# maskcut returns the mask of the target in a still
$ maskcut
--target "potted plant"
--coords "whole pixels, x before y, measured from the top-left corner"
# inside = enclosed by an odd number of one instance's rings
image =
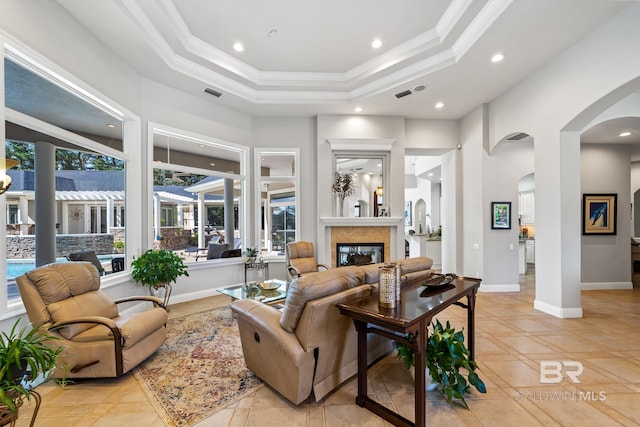
[[[486,393],[486,386],[476,373],[477,366],[476,362],[470,359],[470,354],[464,343],[464,336],[462,331],[456,331],[447,320],[445,327],[438,321],[432,323],[433,331],[428,338],[425,353],[425,365],[430,375],[432,383],[437,384],[437,388],[441,390],[449,401],[456,397],[468,409],[465,399],[465,395],[471,392],[471,384],[481,393]],[[414,351],[405,345],[395,342],[399,357],[407,369],[415,367]],[[408,340],[413,342],[413,336],[407,336]]]
[[[162,249],[149,249],[138,258],[134,258],[131,264],[132,268],[132,279],[140,284],[149,288],[150,295],[154,296],[160,288],[164,289],[164,306],[167,307],[171,291],[171,282],[175,283],[178,276],[189,276],[187,267],[182,258],[170,250]]]
[[[49,380],[56,368],[57,357],[62,351],[62,347],[52,348],[44,343],[58,338],[44,334],[39,328],[33,328],[27,332],[23,329],[18,330],[19,318],[8,334],[3,332],[0,336],[0,424],[17,419],[18,409],[25,397],[29,399],[31,391],[31,383],[40,377],[44,381]]]
[[[125,245],[124,241],[114,241],[113,243],[113,247],[116,253],[120,254],[124,253],[124,249]]]
[[[245,251],[244,255],[246,259],[246,263],[252,264],[255,263],[258,255],[258,249],[255,247],[248,247]]]

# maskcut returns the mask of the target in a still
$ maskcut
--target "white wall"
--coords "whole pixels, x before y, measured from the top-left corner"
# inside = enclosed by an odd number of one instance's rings
[[[467,115],[460,123],[460,136],[462,175],[463,198],[462,202],[461,217],[462,230],[459,244],[461,257],[459,274],[470,277],[476,277],[480,278],[484,276],[484,256],[485,252],[484,236],[486,225],[486,206],[484,202],[484,181],[483,176],[484,162],[477,160],[485,155],[484,144],[486,127],[484,123],[487,113],[485,107],[479,107]]]
[[[317,210],[315,191],[316,159],[316,120],[312,118],[254,118],[253,123],[253,143],[254,147],[300,148],[300,156],[299,163],[296,167],[296,172],[300,177],[301,188],[297,191],[300,209],[299,215],[301,219],[298,234],[298,240],[315,241],[317,230],[315,221]],[[310,222],[308,218],[315,218]]]
[[[490,155],[485,153],[483,179],[485,187],[483,208],[487,215],[487,219],[483,225],[485,229],[484,236],[484,261],[483,290],[519,290],[518,251],[519,238],[518,215],[518,181],[524,176],[534,171],[534,155],[533,142],[513,141],[505,141],[495,147]],[[511,229],[491,229],[491,202],[511,202]]]
[[[616,235],[583,235],[581,250],[581,279],[583,288],[632,288],[631,277],[631,258],[630,247],[631,225],[629,220],[630,214],[630,175],[629,146],[612,144],[582,144],[581,151],[581,185],[583,193],[617,193],[617,230]]]
[[[515,132],[525,132],[533,136],[535,141],[536,183],[536,308],[561,317],[581,317],[580,296],[580,230],[576,220],[580,214],[580,193],[579,134],[598,114],[640,87],[640,81],[635,80],[640,74],[640,56],[634,54],[640,49],[640,5],[634,5],[565,51],[490,104],[489,131],[489,146],[493,147],[508,134]],[[508,257],[507,249],[501,249],[495,256],[495,261],[484,264],[498,270],[503,257]]]
[[[459,141],[459,122],[451,120],[435,120],[405,119],[405,150],[410,151],[417,148],[424,155],[429,155],[422,150],[431,149],[439,150],[456,148]]]

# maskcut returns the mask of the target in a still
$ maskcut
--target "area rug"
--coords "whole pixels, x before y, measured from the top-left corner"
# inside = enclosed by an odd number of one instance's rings
[[[232,316],[230,306],[168,320],[168,338],[164,345],[153,355],[133,371],[134,376],[142,386],[156,410],[167,426],[189,426],[221,410],[257,389],[262,383],[245,366],[238,329],[237,322]]]

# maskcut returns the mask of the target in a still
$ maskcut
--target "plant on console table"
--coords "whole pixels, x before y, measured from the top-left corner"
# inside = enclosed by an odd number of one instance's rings
[[[149,249],[139,257],[132,260],[132,279],[140,284],[149,288],[149,294],[155,297],[160,288],[164,288],[164,306],[167,307],[171,293],[171,282],[176,283],[176,279],[180,276],[189,276],[187,267],[182,258],[172,251],[164,249]]]
[[[334,178],[334,182],[332,186],[332,191],[338,198],[338,211],[340,216],[343,216],[344,200],[348,197],[354,194],[358,186],[357,179],[357,174],[349,172],[336,172]]]
[[[425,352],[425,365],[430,375],[432,381],[445,395],[450,402],[453,398],[459,399],[464,406],[469,409],[464,396],[471,392],[471,384],[481,393],[486,393],[486,386],[476,373],[477,365],[475,361],[470,360],[470,354],[464,343],[464,336],[462,331],[456,331],[447,320],[446,327],[438,321],[432,323],[433,331],[428,337]],[[415,366],[415,356],[414,351],[405,345],[396,342],[398,358],[402,360],[407,370]],[[407,339],[413,343],[413,338],[410,334]]]

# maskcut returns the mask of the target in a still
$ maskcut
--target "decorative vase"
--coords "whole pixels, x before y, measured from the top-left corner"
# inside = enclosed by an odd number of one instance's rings
[[[379,306],[383,308],[394,308],[398,305],[399,289],[399,283],[397,283],[399,276],[397,272],[395,264],[385,264],[379,267]]]
[[[428,369],[425,369],[425,387],[426,391],[434,391],[438,386],[438,384],[431,381],[431,377],[429,373]],[[415,366],[411,366],[409,369],[412,378],[415,384]]]
[[[344,217],[344,200],[346,199],[338,198],[337,206],[338,214],[339,217]]]
[[[162,299],[165,309],[169,312],[168,305],[169,299],[171,295],[172,289],[171,283],[165,283],[163,284],[159,284],[154,286],[150,286],[148,289],[151,296],[157,297]]]

